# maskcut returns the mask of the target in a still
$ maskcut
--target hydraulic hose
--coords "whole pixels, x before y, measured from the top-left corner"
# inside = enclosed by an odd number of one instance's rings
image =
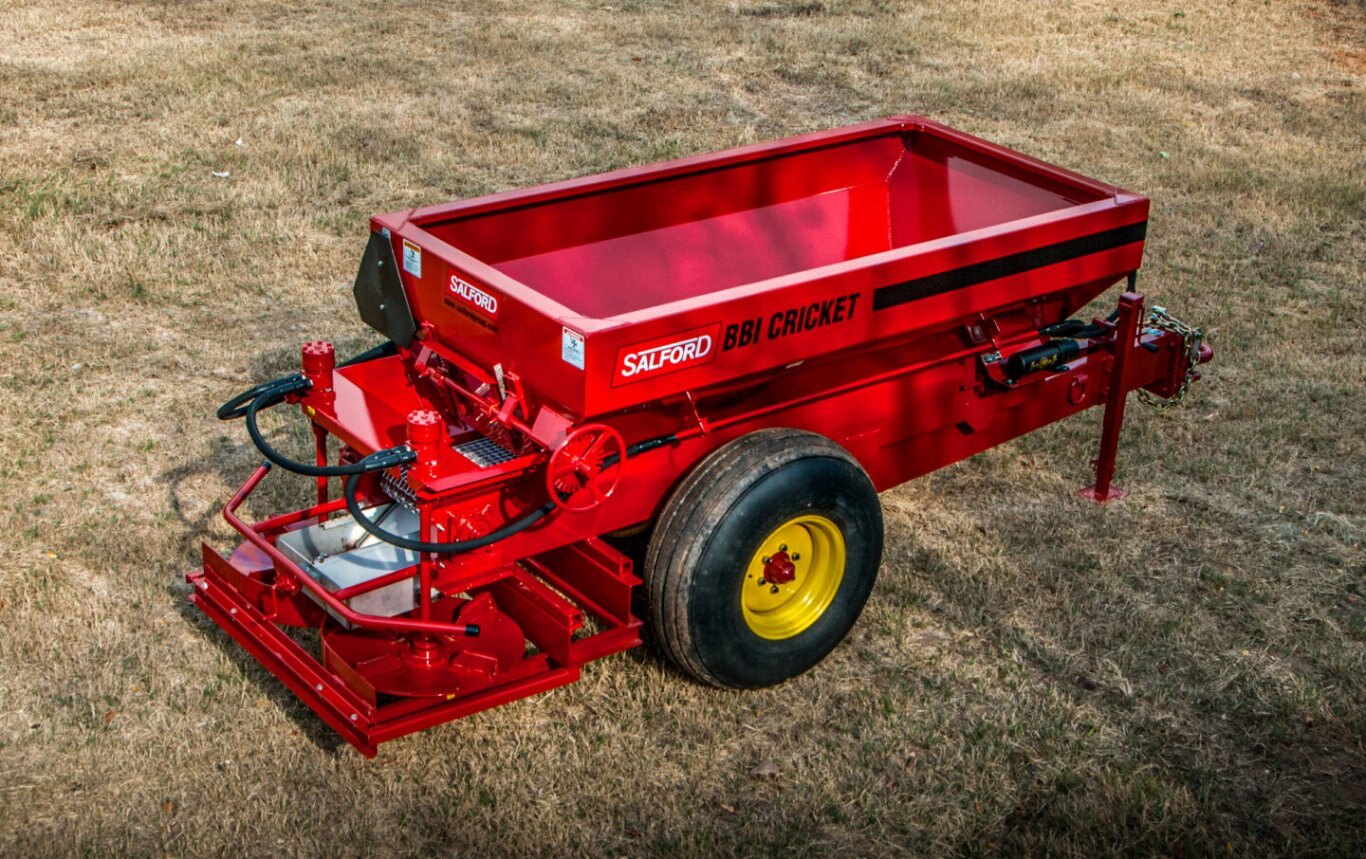
[[[301,374],[294,374],[256,385],[223,403],[216,412],[218,419],[223,421],[232,420],[244,417],[249,404],[257,400],[270,400],[266,405],[273,405],[283,400],[287,394],[307,388],[310,384]]]
[[[385,342],[360,353],[345,361],[338,364],[338,368],[345,367],[383,357],[397,354],[397,345],[392,341]]]
[[[355,463],[335,466],[319,466],[290,459],[271,446],[265,439],[259,428],[257,417],[260,411],[283,402],[289,395],[307,389],[311,384],[304,375],[294,374],[254,386],[222,404],[217,411],[217,417],[221,420],[245,419],[248,433],[257,449],[272,463],[288,471],[311,477],[340,477],[365,474],[413,461],[417,455],[405,445],[379,451]],[[387,342],[350,358],[338,366],[344,367],[396,353],[395,343]]]
[[[1039,329],[1040,334],[1052,337],[1063,337],[1073,339],[1091,339],[1104,336],[1109,333],[1109,329],[1100,325],[1092,325],[1076,319],[1069,319]]]
[[[219,420],[227,421],[244,417],[246,413],[246,407],[252,400],[277,393],[282,395],[275,402],[281,401],[284,395],[309,387],[301,374],[292,374],[259,384],[233,397],[219,407],[216,413]],[[397,353],[397,347],[391,340],[364,351],[337,365],[338,369]],[[275,403],[263,404],[263,408]]]
[[[1038,329],[1040,334],[1053,337],[1063,337],[1073,339],[1092,339],[1105,336],[1110,333],[1110,329],[1102,325],[1086,323],[1078,319],[1066,319]],[[1108,322],[1113,323],[1119,318],[1119,310],[1117,309],[1106,318]]]
[[[378,451],[355,463],[332,466],[320,466],[292,460],[279,452],[266,441],[257,424],[257,414],[261,408],[273,405],[284,399],[282,395],[272,403],[263,397],[252,400],[245,409],[245,423],[249,434],[255,446],[271,462],[289,471],[311,477],[332,477],[357,476],[414,461],[417,455],[410,447],[402,445]]]
[[[365,514],[355,494],[361,474],[352,474],[345,480],[343,493],[348,511],[358,524],[370,534],[387,543],[415,552],[442,554],[456,554],[472,551],[498,542],[524,530],[542,519],[554,509],[554,502],[548,502],[502,528],[481,536],[462,541],[436,542],[413,539],[385,530]]]
[[[305,376],[294,374],[254,386],[224,403],[216,413],[220,420],[243,418],[253,443],[269,462],[291,472],[312,477],[345,477],[343,493],[348,511],[359,525],[371,535],[394,546],[416,552],[440,554],[458,554],[482,548],[512,536],[530,527],[553,511],[556,505],[552,500],[498,530],[468,540],[439,542],[412,539],[386,530],[364,513],[356,496],[360,476],[415,461],[416,453],[406,444],[378,451],[354,463],[334,466],[319,466],[290,459],[269,444],[260,430],[257,418],[260,411],[282,402],[291,394],[307,389],[311,384]],[[393,342],[388,342],[361,353],[337,366],[343,367],[394,354],[397,348]],[[672,434],[635,443],[627,448],[625,456],[630,457],[677,441],[676,435]],[[602,461],[603,468],[616,464],[618,457],[614,453]]]
[[[475,550],[495,543],[519,533],[542,519],[555,509],[554,501],[548,502],[502,528],[478,537],[463,541],[435,542],[411,539],[383,529],[376,521],[369,519],[360,506],[356,494],[360,474],[348,476],[344,484],[343,493],[348,511],[359,525],[370,534],[383,541],[402,548],[418,552],[444,554],[456,554]],[[661,447],[677,440],[675,433],[632,444],[627,448],[626,455],[630,457]],[[618,459],[614,454],[604,458],[602,467],[610,467]]]

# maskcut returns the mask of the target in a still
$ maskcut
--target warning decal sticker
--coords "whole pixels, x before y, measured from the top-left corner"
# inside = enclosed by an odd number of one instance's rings
[[[407,239],[403,240],[403,267],[404,271],[416,277],[421,277],[422,273],[421,269],[422,265],[421,250],[419,246]]]
[[[581,370],[585,368],[585,343],[583,335],[566,327],[562,331],[562,359],[567,363]]]

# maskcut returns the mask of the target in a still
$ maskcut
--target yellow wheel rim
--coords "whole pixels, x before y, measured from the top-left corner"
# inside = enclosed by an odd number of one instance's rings
[[[750,630],[762,639],[779,640],[794,637],[813,625],[830,606],[842,582],[846,563],[846,547],[842,533],[833,521],[823,516],[807,514],[792,518],[769,534],[749,561],[741,595],[743,616]]]

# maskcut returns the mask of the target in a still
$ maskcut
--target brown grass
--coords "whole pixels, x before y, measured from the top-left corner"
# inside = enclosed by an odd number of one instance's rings
[[[1366,155],[1362,4],[1236,0],[1100,2],[576,2],[29,3],[0,0],[0,632],[0,852],[14,854],[792,853],[1353,854],[1366,842],[1366,576],[1364,565]],[[1120,466],[1130,499],[1101,509],[1072,498],[1097,439],[1098,412],[1046,430],[885,495],[889,548],[874,599],[852,638],[815,672],[773,691],[731,695],[687,683],[646,651],[592,665],[582,683],[388,745],[373,763],[341,747],[302,705],[185,604],[179,579],[203,537],[227,543],[215,511],[255,461],[238,428],[213,422],[212,407],[249,382],[291,367],[298,341],[327,336],[347,350],[369,342],[348,295],[369,214],[914,110],[1151,196],[1155,207],[1143,284],[1150,297],[1212,330],[1219,360],[1185,407],[1162,415],[1133,407]]]

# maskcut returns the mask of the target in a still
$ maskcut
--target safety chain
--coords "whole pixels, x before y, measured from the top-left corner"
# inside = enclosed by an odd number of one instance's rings
[[[1174,396],[1169,399],[1160,398],[1142,389],[1138,391],[1140,400],[1146,404],[1158,409],[1165,409],[1179,404],[1183,399],[1191,383],[1196,378],[1200,361],[1200,350],[1204,334],[1201,329],[1183,322],[1170,314],[1163,306],[1153,306],[1145,324],[1146,327],[1174,333],[1182,337],[1187,359],[1187,367],[1185,376]]]

